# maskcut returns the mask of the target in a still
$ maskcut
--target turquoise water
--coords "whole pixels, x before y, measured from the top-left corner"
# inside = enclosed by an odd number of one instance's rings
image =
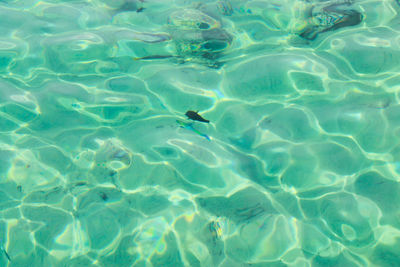
[[[33,1],[1,0],[0,8],[0,266],[18,267],[99,266],[219,266],[223,267],[266,266],[339,266],[400,266],[400,45],[399,2],[392,0],[319,1],[293,0],[151,0]],[[196,111],[210,123],[189,120],[184,114],[189,110]]]

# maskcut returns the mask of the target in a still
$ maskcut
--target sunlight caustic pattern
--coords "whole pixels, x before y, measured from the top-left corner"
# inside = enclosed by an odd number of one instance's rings
[[[400,73],[399,2],[394,0],[201,0],[161,0],[25,1],[3,0],[0,4],[0,216],[0,266],[69,266],[119,266],[219,266],[223,267],[262,266],[400,266],[400,116],[399,93]],[[188,110],[197,111],[211,123],[189,121],[184,115]]]

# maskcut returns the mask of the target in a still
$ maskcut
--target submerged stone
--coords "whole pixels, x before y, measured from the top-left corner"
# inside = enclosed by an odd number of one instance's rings
[[[305,39],[309,40],[313,40],[317,38],[318,34],[329,31],[333,31],[344,27],[353,26],[360,24],[363,19],[363,15],[359,12],[353,9],[349,9],[346,7],[351,5],[348,1],[344,3],[334,3],[326,6],[322,6],[314,5],[308,10],[308,23],[306,27],[299,33],[299,36]]]
[[[221,53],[229,47],[232,42],[233,38],[226,30],[222,28],[221,23],[212,17],[196,9],[184,9],[173,12],[169,17],[168,22],[172,38],[174,41],[177,54],[185,61],[193,60],[196,62],[204,63],[209,66],[219,67],[217,60],[222,54]]]

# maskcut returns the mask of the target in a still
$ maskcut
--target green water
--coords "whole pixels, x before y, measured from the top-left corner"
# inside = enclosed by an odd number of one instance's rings
[[[136,0],[47,0],[2,0],[0,7],[0,266],[17,267],[139,266],[306,267],[400,266],[400,45],[399,2],[394,0],[314,1],[296,0]],[[211,123],[188,120],[184,114],[189,110],[196,111]]]

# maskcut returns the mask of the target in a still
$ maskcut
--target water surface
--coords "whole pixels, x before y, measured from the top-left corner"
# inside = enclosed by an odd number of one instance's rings
[[[0,219],[0,265],[9,267],[78,266],[219,266],[223,267],[262,266],[400,266],[400,116],[399,93],[400,70],[399,3],[393,0],[324,1],[278,0],[164,0],[22,1],[2,0],[0,4]],[[196,111],[211,123],[188,120],[184,115],[189,110]]]

